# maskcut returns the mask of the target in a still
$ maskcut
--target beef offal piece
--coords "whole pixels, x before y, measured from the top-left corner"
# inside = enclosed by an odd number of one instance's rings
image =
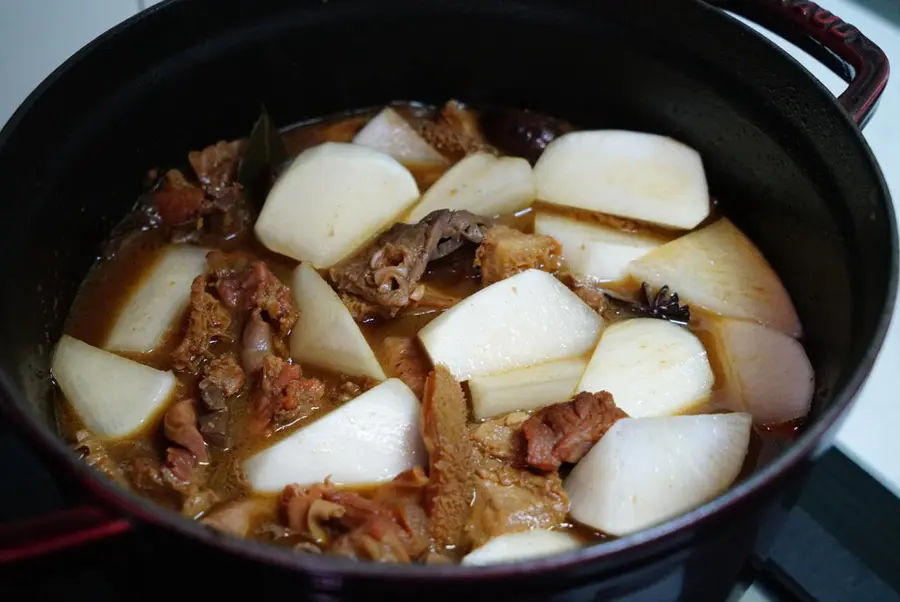
[[[467,241],[481,244],[485,231],[494,221],[465,211],[438,210],[429,214],[416,224],[398,223],[381,235],[370,245],[354,256],[329,270],[329,276],[338,291],[357,295],[368,301],[386,307],[392,316],[413,301],[420,299],[425,290],[418,286],[429,262],[442,258],[457,250]]]
[[[341,491],[327,481],[308,488],[291,485],[284,489],[280,501],[285,521],[292,532],[315,544],[319,549],[332,554],[381,562],[408,563],[424,555],[428,550],[430,543],[427,519],[421,505],[422,491],[428,480],[422,469],[418,467],[400,474],[390,483],[383,485],[366,495],[351,491]]]
[[[473,468],[472,447],[467,424],[467,405],[462,388],[446,367],[439,364],[426,380],[422,409],[421,428],[423,439],[429,455],[429,482],[425,490],[424,506],[430,522],[432,538],[438,547],[451,547],[461,545],[473,495]]]

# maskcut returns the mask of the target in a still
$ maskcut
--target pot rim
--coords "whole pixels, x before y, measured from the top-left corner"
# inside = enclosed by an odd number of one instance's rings
[[[648,529],[600,544],[548,557],[507,564],[482,566],[446,565],[393,565],[298,553],[268,543],[228,536],[168,510],[115,484],[78,459],[55,432],[32,416],[22,401],[26,395],[0,370],[0,401],[5,412],[37,448],[76,476],[106,505],[126,512],[150,524],[174,531],[201,543],[247,559],[307,573],[327,587],[343,578],[382,578],[431,583],[447,579],[477,581],[514,577],[537,577],[547,572],[584,567],[620,556],[626,551],[645,553],[653,547],[670,548],[678,544],[677,536],[686,534],[689,527],[705,526],[735,509],[747,500],[761,494],[793,468],[824,451],[822,441],[837,428],[865,383],[881,349],[890,324],[898,288],[898,238],[895,214],[885,180],[873,153],[858,128],[823,85],[818,84],[820,91],[832,101],[832,118],[845,120],[861,152],[873,170],[891,228],[889,254],[890,277],[884,302],[871,340],[862,359],[822,414],[804,428],[794,442],[771,463],[700,507]],[[0,149],[41,96],[52,90],[54,82],[92,53],[109,38],[122,36],[146,18],[175,4],[176,0],[164,0],[113,27],[82,48],[53,71],[23,102],[0,131]],[[783,55],[784,59],[794,64],[798,75],[818,83],[800,64],[763,36],[736,20],[721,13],[722,27],[751,33]],[[698,0],[687,0],[708,10],[717,10]]]

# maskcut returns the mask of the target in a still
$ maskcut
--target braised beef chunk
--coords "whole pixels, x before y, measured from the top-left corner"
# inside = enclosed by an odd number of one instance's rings
[[[180,171],[172,169],[168,171],[154,194],[154,198],[158,214],[164,225],[173,228],[189,225],[196,221],[202,214],[208,210],[209,204],[202,189],[188,182]]]
[[[212,282],[223,304],[229,308],[244,311],[260,310],[266,319],[275,326],[281,335],[288,333],[296,321],[299,315],[293,304],[290,291],[271,271],[265,262],[258,260],[254,261],[245,253],[225,253],[221,251],[212,251],[207,258],[213,278]]]
[[[389,375],[399,378],[413,391],[420,400],[423,398],[426,380],[431,369],[431,363],[428,357],[416,339],[411,337],[386,337],[383,342],[384,362]]]
[[[228,408],[211,412],[201,415],[198,419],[199,430],[206,442],[211,445],[219,448],[226,449],[230,447],[231,443],[228,430],[229,424],[229,413]]]
[[[110,457],[104,444],[86,429],[82,429],[76,432],[75,441],[71,447],[85,463],[95,468],[120,485],[126,485],[127,481],[120,467]]]
[[[132,460],[127,466],[127,470],[130,481],[135,488],[140,491],[155,494],[171,493],[162,477],[160,461],[143,455]]]
[[[187,450],[179,447],[169,447],[166,451],[166,458],[162,465],[160,472],[165,483],[173,492],[177,492],[181,496],[180,510],[182,514],[194,518],[202,514],[219,501],[218,495],[212,490],[205,486],[206,473],[202,467],[198,465],[196,457]]]
[[[230,309],[237,309],[242,306],[243,294],[241,275],[253,260],[252,256],[247,253],[239,251],[227,253],[220,250],[213,250],[207,256],[208,272],[210,276],[210,284],[215,290],[222,303]]]
[[[186,490],[199,476],[199,464],[196,456],[186,448],[171,446],[166,449],[166,454],[165,459],[162,465],[161,473],[164,481],[171,485],[175,489],[181,491]]]
[[[364,299],[390,309],[392,315],[412,301],[420,300],[425,290],[418,286],[429,261],[440,259],[458,249],[467,241],[481,244],[485,231],[493,221],[465,211],[439,210],[431,213],[416,224],[397,223],[373,243],[354,256],[329,270],[330,279],[339,291],[358,295]]]
[[[554,471],[563,463],[574,463],[581,459],[590,449],[609,429],[618,419],[628,417],[622,410],[616,407],[612,395],[605,391],[597,393],[582,392],[575,396],[571,401],[548,406],[535,413],[523,426],[523,431],[527,440],[527,460],[529,465],[543,471]]]
[[[163,420],[164,433],[167,439],[182,446],[192,453],[199,462],[206,462],[208,458],[206,444],[198,428],[196,407],[193,399],[183,399],[172,405],[166,413]]]
[[[173,367],[177,370],[196,372],[203,360],[210,356],[209,349],[211,343],[218,339],[231,339],[228,330],[232,321],[230,313],[220,302],[207,291],[207,277],[201,274],[192,283],[190,299],[190,311],[186,331],[181,342],[172,353]]]
[[[262,368],[264,358],[273,352],[273,335],[271,326],[261,318],[261,311],[253,311],[245,326],[242,339],[241,362],[247,374],[254,374]]]
[[[466,534],[472,545],[479,546],[492,537],[507,533],[558,526],[565,522],[568,509],[568,500],[557,472],[544,475],[535,473],[523,466],[526,444],[522,428],[529,418],[526,412],[514,412],[470,427],[473,450],[473,468],[475,475],[475,495],[470,519],[466,527]]]
[[[268,519],[274,520],[276,512],[276,504],[273,500],[259,497],[253,497],[229,503],[217,508],[200,520],[200,522],[219,531],[240,537],[246,537],[250,535],[255,523]]]
[[[508,533],[557,527],[565,523],[568,510],[568,501],[561,478],[556,472],[545,475],[536,474],[526,469],[515,467],[484,452],[476,444],[474,450],[475,495],[471,510],[471,516],[466,527],[466,535],[473,546],[483,545],[489,538]]]
[[[485,286],[492,284],[528,269],[538,269],[550,272],[556,272],[562,266],[562,249],[558,242],[548,236],[533,234],[526,234],[518,230],[502,225],[491,227],[485,234],[484,239],[476,252],[475,265],[481,268],[482,280]]]
[[[163,224],[172,230],[172,239],[177,242],[196,241],[202,232],[213,234],[224,240],[229,240],[243,233],[248,227],[252,219],[252,212],[245,200],[242,186],[235,181],[237,167],[244,144],[244,140],[229,142],[221,141],[202,150],[189,152],[188,158],[199,182],[199,186],[189,181],[180,170],[169,170],[153,194],[157,211]]]
[[[348,491],[341,491],[327,482],[305,489],[292,485],[285,488],[280,499],[286,523],[293,533],[318,544],[332,554],[383,562],[409,563],[426,553],[430,543],[427,520],[420,504],[423,488],[428,481],[421,469],[417,468],[400,474],[389,484],[379,487],[367,496]]]
[[[127,466],[129,478],[135,489],[150,496],[156,501],[179,511],[186,516],[195,517],[205,512],[220,500],[216,492],[205,485],[205,472],[191,452],[181,447],[171,446],[165,450],[165,457],[162,462],[152,457],[141,456],[133,459]]]
[[[471,111],[461,106],[459,102],[451,99],[434,119],[414,119],[410,123],[428,143],[439,152],[453,161],[457,161],[469,154],[480,151],[495,152],[493,148],[485,141],[476,115]]]
[[[264,357],[262,371],[251,394],[251,414],[248,421],[248,429],[251,434],[261,434],[273,421],[279,424],[288,423],[301,414],[311,411],[318,405],[325,393],[325,385],[316,378],[304,378],[299,365],[290,363],[274,355]]]
[[[188,159],[205,192],[215,198],[223,195],[233,184],[236,177],[238,162],[246,141],[239,140],[231,142],[221,141],[200,151],[191,151],[188,155]]]
[[[241,286],[245,293],[244,307],[249,310],[258,309],[264,312],[271,323],[276,327],[281,335],[287,334],[296,322],[299,314],[293,305],[290,289],[277,278],[263,261],[255,261],[249,265],[244,274],[244,279]]]
[[[238,393],[243,386],[245,379],[244,372],[233,354],[227,353],[211,360],[204,368],[204,376],[199,384],[201,400],[207,410],[223,410],[226,406],[226,399]]]
[[[436,545],[440,547],[456,546],[462,544],[463,530],[468,519],[473,492],[472,448],[467,425],[467,405],[462,388],[446,367],[438,365],[426,381],[422,408],[421,429],[424,442],[429,455],[429,482],[425,491],[425,509],[431,524],[431,533]]]
[[[507,462],[513,465],[524,465],[525,451],[525,439],[522,430],[522,425],[531,417],[525,412],[514,412],[482,422],[470,425],[471,440],[482,452]]]

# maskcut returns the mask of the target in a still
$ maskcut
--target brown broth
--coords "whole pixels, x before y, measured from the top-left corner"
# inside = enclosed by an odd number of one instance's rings
[[[129,233],[116,246],[115,254],[100,260],[86,277],[71,309],[65,330],[69,335],[95,346],[102,347],[130,294],[150,269],[168,240],[159,229]],[[341,405],[335,390],[348,379],[341,375],[303,366],[304,375],[317,377],[325,382],[329,392],[320,405],[291,424],[260,440],[237,439],[227,452],[211,448],[209,485],[218,495],[220,502],[241,499],[251,494],[238,469],[242,460]],[[478,274],[472,267],[474,248],[464,249],[430,265],[422,282],[437,294],[462,299],[477,292],[481,286]],[[326,141],[347,142],[363,126],[373,110],[300,124],[284,132],[283,137],[290,154],[295,155],[312,146]],[[390,320],[373,320],[361,326],[379,361],[384,362],[383,340],[388,336],[411,337],[444,310],[420,307]],[[795,437],[799,425],[794,423],[767,428],[754,427],[749,452],[739,479],[744,478],[776,457]],[[137,457],[160,456],[166,447],[157,419],[133,438],[107,443],[107,450],[114,461],[124,466]],[[266,261],[281,281],[290,284],[290,275],[298,262],[267,250],[251,235],[229,241],[202,241],[203,245],[228,251],[241,250]],[[540,209],[593,221],[666,241],[676,236],[673,232],[632,221],[540,204]],[[708,328],[708,321],[715,317],[695,310],[690,326],[707,347],[716,382],[711,401],[712,408],[722,407],[724,375],[722,363]],[[181,326],[171,332],[155,352],[131,358],[159,369],[171,369],[170,354],[180,339],[184,326],[184,317]],[[84,425],[57,389],[58,426],[60,433],[70,441]],[[230,405],[233,434],[241,432],[239,425],[247,418],[249,397],[245,389]],[[526,232],[533,232],[534,209],[500,218],[502,223]],[[571,530],[587,542],[608,539],[606,535],[579,525],[571,524],[560,527]],[[180,382],[175,400],[192,395],[197,383],[192,375],[176,373]],[[609,283],[609,289],[627,297],[637,295],[639,282]],[[423,190],[439,177],[443,170],[413,171]],[[240,340],[219,343],[214,344],[214,354],[240,351]],[[405,115],[420,116],[431,110],[417,105],[396,106]],[[272,498],[272,514],[261,520],[274,520],[275,504]],[[159,498],[159,502],[174,508],[170,500]]]

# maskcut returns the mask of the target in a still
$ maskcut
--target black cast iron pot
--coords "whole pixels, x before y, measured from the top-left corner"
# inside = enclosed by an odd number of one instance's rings
[[[3,411],[53,464],[61,479],[72,475],[93,503],[41,521],[0,529],[0,560],[12,562],[139,527],[154,541],[177,542],[165,552],[167,563],[179,553],[217,561],[215,574],[201,579],[204,593],[242,583],[262,594],[286,583],[296,597],[387,599],[527,599],[566,594],[566,599],[677,600],[720,599],[750,554],[763,557],[811,462],[826,446],[871,368],[886,331],[897,285],[897,246],[894,217],[884,181],[860,131],[887,82],[888,64],[882,52],[851,26],[812,3],[795,0],[747,0],[714,2],[754,19],[805,48],[843,75],[851,85],[837,101],[795,61],[712,5],[695,0],[455,0],[194,0],[165,2],[105,34],[64,64],[33,93],[0,133],[0,256],[5,258],[0,299],[0,388]],[[807,333],[805,342],[817,375],[813,416],[795,444],[777,460],[711,503],[667,523],[612,542],[544,560],[490,568],[382,566],[307,555],[223,537],[114,486],[80,463],[56,435],[48,374],[49,358],[74,294],[113,225],[130,209],[148,167],[181,161],[187,150],[246,134],[263,102],[279,124],[405,98],[439,103],[452,96],[472,103],[523,106],[566,118],[584,127],[632,128],[674,136],[702,152],[713,194],[770,259],[793,297]],[[151,592],[153,578],[144,580],[134,591]]]

